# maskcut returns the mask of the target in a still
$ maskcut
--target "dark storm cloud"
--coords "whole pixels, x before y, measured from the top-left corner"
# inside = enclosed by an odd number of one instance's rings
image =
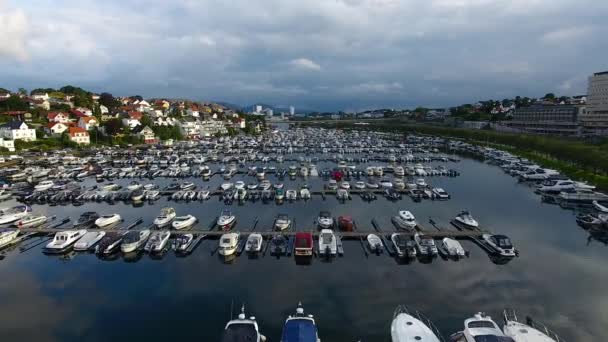
[[[71,82],[98,91],[105,90],[125,95],[137,93],[146,96],[175,96],[229,101],[244,104],[252,102],[292,103],[297,106],[324,109],[354,109],[384,106],[449,105],[489,98],[501,98],[517,95],[538,96],[550,91],[562,94],[585,93],[587,75],[608,68],[606,62],[608,25],[603,19],[608,13],[608,3],[591,0],[435,0],[423,2],[413,0],[285,1],[275,0],[253,1],[105,1],[0,1],[0,63],[3,86],[13,88],[63,85]]]

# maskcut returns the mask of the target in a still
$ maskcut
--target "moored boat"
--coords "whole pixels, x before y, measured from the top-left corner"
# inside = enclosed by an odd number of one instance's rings
[[[72,247],[75,242],[85,235],[87,231],[83,229],[79,230],[73,230],[63,231],[56,233],[52,241],[47,244],[44,249],[44,252],[49,253],[61,253],[66,251]]]
[[[313,315],[305,315],[303,307],[300,302],[296,310],[296,314],[287,318],[284,325],[280,342],[322,342],[319,338],[316,324]]]
[[[88,232],[81,237],[74,245],[74,251],[87,251],[92,249],[107,233],[103,231],[98,231],[96,232]]]
[[[437,329],[431,321],[423,315],[416,311],[410,311],[406,306],[398,306],[394,312],[390,330],[391,332],[391,342],[408,342],[412,341],[433,342],[437,342],[444,341],[438,336],[441,336]]]
[[[244,307],[243,307],[237,319],[231,319],[226,325],[222,337],[221,342],[265,342],[267,338],[260,333],[258,324],[253,316],[248,319],[246,317]]]
[[[143,230],[130,231],[122,237],[121,247],[120,245],[122,253],[129,253],[134,251],[138,249],[144,245],[148,239],[151,233],[150,229],[145,229]]]
[[[224,234],[220,237],[219,245],[219,249],[218,251],[220,255],[225,256],[229,256],[233,255],[236,251],[239,242],[240,234],[235,232]]]
[[[154,219],[153,223],[158,227],[163,227],[171,223],[176,216],[176,212],[174,208],[170,207],[166,207],[162,208],[159,215]]]
[[[192,226],[197,222],[197,218],[194,216],[189,214],[189,215],[175,217],[171,225],[174,229],[178,230],[188,228]]]

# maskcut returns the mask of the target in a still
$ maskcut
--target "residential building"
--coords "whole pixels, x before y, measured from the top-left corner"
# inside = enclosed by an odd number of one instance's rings
[[[201,135],[201,125],[199,119],[190,119],[191,120],[186,119],[177,122],[181,133],[184,138],[189,139],[199,139]]]
[[[13,140],[36,141],[36,130],[28,127],[26,123],[22,121],[10,121],[0,126],[0,136],[6,139]]]
[[[62,123],[66,124],[70,122],[70,119],[68,114],[67,113],[59,112],[49,112],[47,115],[47,120],[51,123]]]
[[[140,121],[143,116],[144,115],[140,112],[134,111],[130,111],[124,119],[123,117],[123,124],[131,129],[132,129],[141,124]]]
[[[81,113],[85,115],[83,116],[91,116],[93,115],[93,111],[91,109],[82,107],[78,107],[77,109],[76,107],[76,111],[80,112]]]
[[[579,117],[584,111],[584,107],[571,105],[539,105],[541,104],[527,107],[521,107],[513,111],[512,120],[503,122],[508,126],[526,132],[540,134],[548,134],[570,136],[579,136],[581,132]]]
[[[294,116],[295,114],[295,108],[294,106],[290,106],[289,109],[289,114],[290,116]]]
[[[65,123],[59,122],[51,122],[45,128],[45,132],[50,135],[55,135],[55,136],[63,134],[64,132],[68,130],[69,126]]]
[[[99,105],[100,112],[102,115],[105,114],[109,113],[109,109],[104,105]]]
[[[204,137],[208,137],[218,133],[223,134],[229,133],[224,122],[219,120],[205,120],[200,122],[200,134]]]
[[[90,137],[88,131],[80,127],[71,127],[70,126],[69,131],[70,140],[80,145],[89,145],[90,143]]]
[[[608,135],[608,71],[595,73],[595,74],[589,77],[587,98],[586,113],[582,114],[580,119],[583,127],[583,135]]]
[[[88,131],[89,130],[94,127],[98,127],[99,126],[99,122],[98,121],[95,117],[91,116],[89,117],[80,117],[78,121],[78,127],[82,128]]]
[[[34,100],[42,100],[44,101],[49,100],[49,96],[48,93],[32,93],[30,97]]]
[[[133,129],[132,134],[134,134],[139,137],[142,138],[145,144],[157,144],[160,140],[156,137],[154,132],[150,127],[146,126],[139,125]]]
[[[257,113],[261,113],[262,111],[262,106],[260,105],[255,105],[255,111],[253,112]]]
[[[14,142],[13,140],[9,140],[2,138],[0,138],[0,147],[6,148],[9,152],[15,152],[16,148],[15,150]]]
[[[0,92],[0,100],[5,100],[11,97],[11,96],[10,92]]]

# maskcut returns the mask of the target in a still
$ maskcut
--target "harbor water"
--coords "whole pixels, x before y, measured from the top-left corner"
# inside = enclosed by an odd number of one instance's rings
[[[359,240],[344,241],[344,256],[329,261],[314,257],[309,264],[298,263],[293,257],[274,258],[269,255],[253,259],[243,255],[227,261],[216,253],[218,240],[206,239],[188,256],[178,257],[171,250],[160,258],[141,253],[100,260],[94,253],[72,253],[50,256],[42,253],[43,243],[37,246],[33,242],[43,238],[26,241],[31,248],[21,250],[19,245],[4,251],[0,265],[0,329],[3,341],[88,341],[179,340],[218,341],[225,324],[244,302],[249,315],[255,315],[262,332],[271,341],[278,341],[285,318],[294,311],[299,301],[316,318],[321,340],[333,342],[390,341],[390,325],[394,308],[403,303],[426,314],[446,337],[462,328],[464,319],[481,310],[499,321],[503,308],[515,308],[520,315],[529,315],[549,326],[568,341],[599,341],[608,339],[605,285],[608,281],[608,245],[575,224],[575,212],[542,202],[529,185],[519,183],[499,168],[477,160],[463,158],[460,162],[434,163],[461,171],[460,177],[426,177],[430,185],[443,188],[451,194],[451,200],[414,202],[408,197],[393,203],[381,197],[367,204],[356,195],[343,204],[332,196],[313,195],[313,200],[266,204],[260,202],[226,205],[215,196],[204,202],[169,202],[165,196],[154,203],[128,204],[86,203],[79,207],[34,205],[34,213],[76,218],[83,212],[119,213],[127,223],[142,216],[146,227],[164,206],[173,206],[179,215],[194,214],[199,220],[199,227],[208,227],[225,207],[237,216],[236,231],[249,231],[257,218],[257,231],[270,231],[276,214],[285,213],[293,217],[297,230],[311,230],[320,210],[329,210],[334,217],[351,214],[359,230],[373,232],[371,220],[376,220],[383,231],[395,230],[389,218],[401,210],[411,210],[421,225],[430,229],[429,218],[445,229],[451,229],[449,221],[462,210],[470,210],[484,229],[509,236],[521,255],[504,264],[494,263],[484,251],[470,241],[461,242],[471,257],[455,262],[437,258],[429,262],[400,263],[387,255],[366,255]],[[286,190],[307,183],[313,191],[321,189],[325,181],[320,177],[304,179],[283,180]],[[224,180],[217,174],[208,182],[193,178],[198,188],[216,189]],[[254,181],[254,177],[238,174],[232,180]],[[149,181],[166,186],[171,180],[157,180]],[[115,181],[126,186],[131,180],[123,179]],[[275,176],[268,176],[272,183],[278,182]],[[11,206],[15,201],[7,201],[2,206]]]

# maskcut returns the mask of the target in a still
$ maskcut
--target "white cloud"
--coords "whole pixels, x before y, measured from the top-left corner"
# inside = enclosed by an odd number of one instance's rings
[[[346,93],[398,93],[402,91],[404,87],[401,83],[397,82],[384,83],[378,82],[367,82],[354,85],[347,86],[342,89],[341,92]]]
[[[0,0],[0,57],[4,56],[15,59],[22,62],[29,60],[29,55],[26,49],[25,39],[28,27],[28,21],[23,11],[18,9],[14,10],[8,9]]]
[[[313,70],[321,70],[321,66],[313,61],[309,59],[305,58],[299,58],[290,61],[290,65],[291,65],[296,68],[302,69]]]
[[[582,26],[580,27],[572,27],[564,28],[548,32],[542,35],[541,40],[543,43],[552,44],[560,44],[571,43],[581,39],[584,39],[592,34],[593,29],[588,26]]]

